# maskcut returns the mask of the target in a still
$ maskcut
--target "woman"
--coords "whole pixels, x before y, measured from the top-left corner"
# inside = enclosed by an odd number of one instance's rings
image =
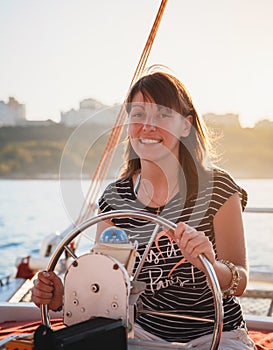
[[[189,94],[183,84],[175,77],[167,73],[157,72],[143,77],[133,86],[127,99],[128,125],[128,135],[124,168],[119,179],[107,187],[99,201],[100,212],[104,212],[117,209],[144,210],[164,217],[178,224],[174,232],[160,232],[151,248],[140,273],[137,279],[146,283],[146,290],[140,297],[143,307],[148,310],[191,315],[206,318],[214,318],[213,296],[207,283],[204,268],[198,256],[203,253],[211,263],[216,273],[223,293],[224,313],[224,326],[220,349],[255,349],[254,344],[247,335],[241,308],[235,296],[241,296],[246,287],[248,276],[247,256],[242,218],[242,210],[246,204],[246,194],[225,171],[207,165],[209,144],[204,128]],[[202,322],[148,314],[141,314],[136,321],[135,336],[142,339],[162,339],[168,342],[188,343],[199,349],[208,349],[214,324],[207,322]],[[61,282],[54,274],[40,273],[33,290],[32,300],[38,305],[45,303],[52,309],[58,308],[62,302],[61,296],[63,292]],[[113,225],[124,228],[131,240],[137,240],[139,258],[143,253],[154,227],[153,223],[137,219],[113,219],[110,221],[99,224],[97,238],[106,226]]]

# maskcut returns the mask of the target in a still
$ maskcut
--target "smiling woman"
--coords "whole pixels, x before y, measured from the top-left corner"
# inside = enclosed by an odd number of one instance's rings
[[[225,315],[223,340],[219,349],[254,349],[253,343],[246,334],[244,318],[234,295],[241,295],[246,287],[247,274],[246,250],[240,209],[246,205],[246,194],[227,173],[210,165],[206,165],[209,141],[201,119],[195,108],[190,95],[182,83],[175,77],[167,73],[159,72],[148,73],[132,87],[127,99],[127,110],[129,117],[127,144],[125,155],[125,163],[120,179],[107,187],[99,202],[100,210],[104,212],[118,208],[144,210],[169,218],[178,223],[175,233],[163,232],[159,233],[138,277],[146,283],[146,289],[141,298],[144,308],[152,311],[173,310],[179,314],[185,312],[185,305],[191,305],[191,315],[211,315],[211,301],[202,276],[204,269],[198,258],[198,254],[205,254],[215,268],[219,282],[223,291]],[[172,317],[144,314],[137,319],[136,337],[143,339],[155,339],[162,338],[167,341],[185,342],[207,350],[211,329],[208,324],[197,331],[191,322],[177,320],[174,328]],[[108,223],[126,229],[130,236],[137,239],[139,256],[143,255],[152,228],[147,223],[133,220],[128,225],[122,220],[115,219]],[[232,233],[227,230],[226,220],[233,216]],[[230,239],[236,241],[237,248],[228,248]],[[98,231],[98,238],[103,226]]]
[[[124,218],[114,217],[98,223],[96,241],[99,242],[101,233],[110,225],[126,230],[129,239],[137,241],[137,261],[135,266],[139,281],[145,282],[146,289],[139,297],[145,311],[136,318],[135,338],[184,343],[194,346],[198,343],[198,349],[208,349],[211,341],[214,327],[213,322],[206,321],[196,327],[196,320],[179,318],[182,313],[196,318],[201,315],[207,319],[212,319],[214,315],[214,305],[212,292],[207,282],[205,267],[199,259],[200,254],[205,255],[213,266],[223,293],[224,316],[223,335],[219,349],[254,349],[253,341],[248,337],[242,310],[235,297],[242,295],[246,287],[248,271],[245,240],[242,219],[242,211],[246,204],[246,192],[238,186],[229,174],[213,165],[207,166],[208,143],[201,119],[194,106],[191,98],[184,86],[178,79],[167,73],[159,71],[146,74],[134,84],[127,98],[127,111],[129,115],[128,131],[124,167],[118,180],[110,183],[102,194],[99,200],[99,211],[106,213],[115,209],[135,210],[155,214],[178,224],[172,233],[163,229],[160,233],[155,231],[154,224],[143,218]],[[59,309],[63,302],[61,280],[54,274],[47,275],[40,273],[33,289],[32,300],[38,305],[45,303],[52,309]],[[152,231],[158,236],[152,243],[146,256],[146,249]],[[138,271],[138,264],[142,256],[144,262]],[[231,246],[230,241],[237,243]]]

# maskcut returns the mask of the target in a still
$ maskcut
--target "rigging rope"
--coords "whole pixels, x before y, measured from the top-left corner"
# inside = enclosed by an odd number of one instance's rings
[[[126,116],[125,103],[125,99],[117,116],[116,121],[109,136],[108,140],[100,160],[91,181],[91,183],[82,206],[76,223],[78,225],[90,216],[94,212],[102,181],[106,178],[110,165],[114,155],[115,148],[118,144],[122,133]],[[155,38],[165,9],[167,4],[168,0],[162,0],[155,19],[141,56],[129,87],[128,92],[134,83],[140,78],[143,73]]]

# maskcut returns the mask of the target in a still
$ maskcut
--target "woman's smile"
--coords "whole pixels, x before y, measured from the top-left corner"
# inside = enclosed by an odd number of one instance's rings
[[[143,139],[145,138],[140,138],[140,143],[145,144],[158,144],[162,142],[162,139],[153,139],[147,138]]]

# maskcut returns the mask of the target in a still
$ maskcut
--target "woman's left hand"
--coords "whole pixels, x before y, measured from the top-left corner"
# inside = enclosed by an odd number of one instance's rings
[[[215,253],[211,242],[207,236],[201,231],[197,231],[197,230],[182,222],[179,222],[176,229],[174,231],[174,239],[180,249],[186,260],[190,262],[200,270],[205,271],[204,267],[198,256],[201,254],[205,255],[208,260],[209,260],[213,266],[215,262]]]

